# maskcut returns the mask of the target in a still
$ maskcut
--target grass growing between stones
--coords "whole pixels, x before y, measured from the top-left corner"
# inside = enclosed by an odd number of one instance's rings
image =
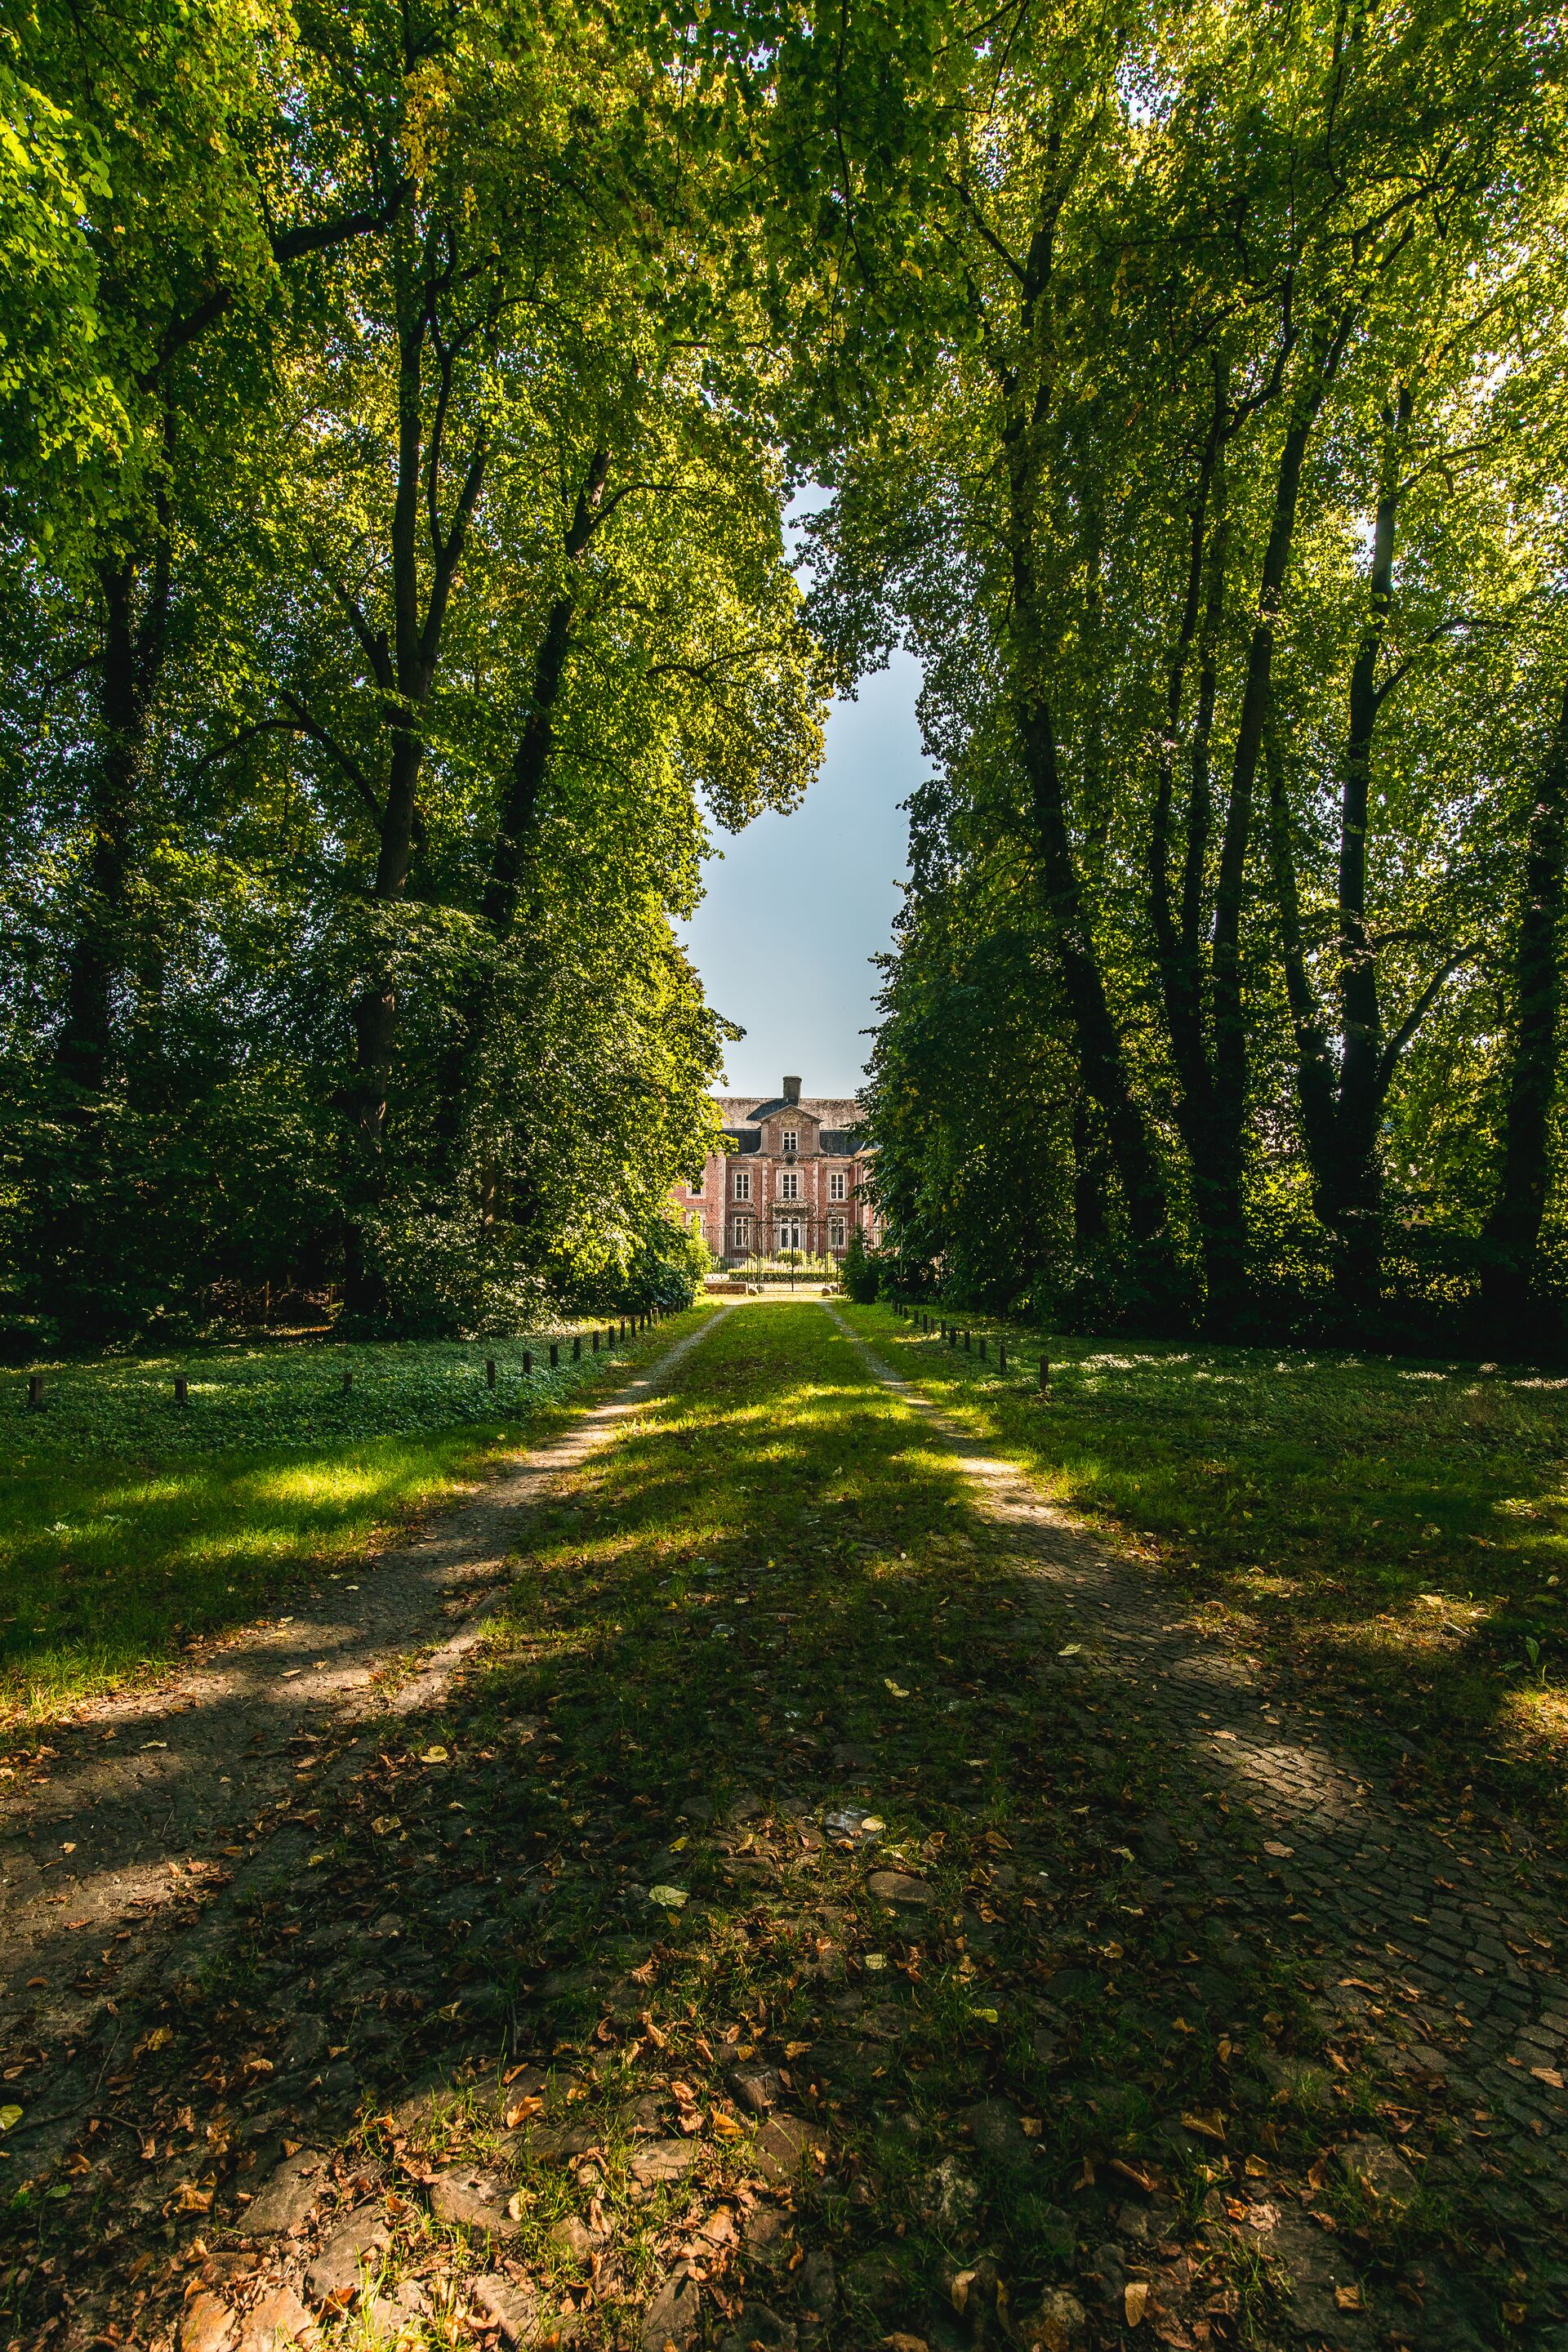
[[[1441,1792],[1487,1791],[1526,1808],[1547,1833],[1559,1837],[1568,1771],[1568,1380],[1492,1367],[1360,1360],[1343,1354],[1121,1343],[1007,1334],[1016,1365],[1004,1383],[995,1371],[996,1327],[974,1321],[989,1337],[988,1360],[918,1336],[889,1307],[847,1310],[903,1374],[1029,1471],[1060,1502],[1113,1526],[1187,1595],[1230,1614],[1242,1636],[1263,1641],[1302,1693],[1322,1683],[1386,1726],[1385,1758],[1410,1740],[1407,1772],[1419,1776],[1428,1757]],[[1035,1363],[1043,1346],[1053,1366],[1048,1399],[1035,1393]]]
[[[163,2156],[147,2171],[118,2139],[68,2158],[63,2197],[37,2179],[12,2203],[11,2326],[19,2335],[46,2320],[63,2248],[92,2248],[98,2284],[79,2268],[77,2330],[122,2326],[142,2281],[144,2336],[199,2289],[204,2334],[300,2276],[327,2206],[378,2232],[359,2302],[311,2293],[330,2337],[456,2345],[498,2326],[511,2339],[807,2352],[820,2345],[962,2352],[977,2344],[1234,2344],[1273,2326],[1280,2289],[1259,2248],[1328,2179],[1326,2143],[1377,2115],[1375,2084],[1327,2057],[1303,1981],[1305,1944],[1281,1917],[1197,1878],[1256,1850],[1257,1826],[1217,1811],[1151,1707],[1056,1658],[1060,1632],[1013,1539],[973,1507],[954,1462],[871,1376],[819,1307],[765,1304],[734,1309],[617,1445],[579,1473],[543,1521],[486,1649],[444,1706],[319,1761],[307,1830],[201,1938],[202,1960],[157,2012],[116,2022],[127,2058],[106,2088]],[[1436,2252],[1460,2265],[1473,2309],[1491,2325],[1502,2252],[1434,2208],[1394,2235],[1349,2212],[1342,2233],[1299,2221],[1331,2314],[1374,2302]],[[300,2146],[329,2152],[297,2212],[301,2246],[257,2241],[247,2204]],[[26,2110],[48,2071],[30,2055],[14,2093]],[[1418,2153],[1436,2144],[1412,2104],[1397,2126]]]
[[[600,1369],[591,1347],[574,1363],[568,1332],[556,1372],[547,1367],[548,1338],[528,1341],[536,1367],[525,1385],[522,1340],[218,1350],[195,1359],[124,1358],[51,1369],[42,1412],[26,1410],[24,1380],[11,1376],[0,1421],[0,1736],[169,1664],[182,1643],[248,1621],[309,1574],[329,1570],[403,1531],[500,1466],[518,1444],[547,1430]],[[174,1376],[185,1372],[190,1402],[174,1403]],[[486,1357],[497,1360],[497,1388],[487,1387]]]

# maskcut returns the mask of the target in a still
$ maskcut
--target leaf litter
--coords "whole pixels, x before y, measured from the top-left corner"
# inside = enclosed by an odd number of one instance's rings
[[[1324,2162],[1373,2096],[1352,2034],[1338,2067],[1280,1921],[1196,1887],[1185,1863],[1198,1838],[1256,1854],[1256,1827],[1203,1814],[1190,1764],[1084,1670],[1042,1677],[1058,1632],[1016,1558],[815,1307],[737,1314],[618,1445],[541,1516],[508,1612],[437,1711],[322,1759],[292,1861],[288,1821],[239,1890],[195,1873],[183,1896],[195,1962],[135,2021],[107,2010],[90,2049],[6,2053],[26,2104],[6,2104],[3,2315],[22,2343],[267,2352],[279,2331],[330,2344],[719,2345],[726,2352],[811,2352],[821,2344],[966,2352],[987,2339],[1058,2352],[1136,2335],[1176,2347],[1245,2341],[1283,2309],[1259,2215],[1324,2195],[1335,2311],[1358,2312],[1454,2246],[1332,2205]],[[52,2155],[16,2128],[64,2083],[92,2084]],[[707,1642],[688,1602],[717,1575],[735,1612],[724,1642]],[[1407,2084],[1403,2150],[1437,2128]]]

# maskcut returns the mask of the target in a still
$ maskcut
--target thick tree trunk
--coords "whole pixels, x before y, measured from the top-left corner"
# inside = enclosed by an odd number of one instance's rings
[[[1527,832],[1525,868],[1514,943],[1509,1067],[1502,1136],[1502,1167],[1486,1234],[1493,1255],[1484,1280],[1484,1304],[1500,1336],[1517,1332],[1517,1318],[1529,1300],[1550,1181],[1549,1130],[1558,1080],[1563,995],[1562,947],[1568,904],[1568,690],[1565,687],[1552,740],[1540,771]]]

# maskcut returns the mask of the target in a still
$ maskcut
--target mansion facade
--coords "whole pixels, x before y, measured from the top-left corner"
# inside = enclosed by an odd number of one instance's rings
[[[710,1153],[700,1183],[677,1189],[677,1201],[687,1215],[700,1214],[705,1239],[715,1257],[735,1262],[796,1249],[818,1256],[841,1255],[857,1225],[868,1246],[877,1239],[876,1221],[861,1188],[871,1160],[858,1136],[859,1106],[854,1098],[803,1098],[799,1076],[785,1076],[781,1097],[756,1105],[742,1097],[715,1097],[729,1150]]]

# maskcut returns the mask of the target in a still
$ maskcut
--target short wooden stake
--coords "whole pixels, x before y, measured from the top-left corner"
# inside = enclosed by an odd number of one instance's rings
[[[596,1328],[592,1334],[591,1343],[592,1347],[592,1351],[595,1355],[598,1354],[600,1348],[600,1335]]]
[[[33,1374],[28,1377],[27,1391],[27,1406],[30,1411],[42,1411],[44,1402],[43,1391],[43,1375]]]
[[[556,1369],[559,1365],[560,1360],[559,1344],[555,1342],[551,1342],[549,1348],[549,1360],[551,1369]]]
[[[522,1356],[522,1376],[525,1381],[531,1380],[533,1362],[531,1352],[525,1349]]]
[[[493,1391],[497,1384],[497,1367],[495,1359],[486,1359],[486,1382],[489,1389]]]
[[[342,1392],[345,1397],[352,1392],[353,1381],[353,1374],[352,1369],[345,1369],[342,1374]]]
[[[1004,1339],[998,1340],[998,1360],[999,1370],[1005,1376],[1007,1370],[1006,1349],[1006,1344]]]
[[[188,1381],[184,1376],[176,1376],[174,1382],[174,1394],[175,1404],[182,1406],[188,1406]]]
[[[582,1343],[580,1335],[574,1335],[573,1341],[573,1359],[574,1362],[581,1360],[582,1353]]]
[[[978,1340],[978,1351],[980,1359],[984,1363],[987,1359],[987,1341],[983,1334]]]
[[[1039,1390],[1042,1394],[1047,1392],[1049,1381],[1049,1366],[1047,1358],[1043,1355],[1039,1361],[1038,1373],[1038,1382]]]
[[[965,1352],[973,1352],[972,1336],[968,1329],[965,1329],[963,1336],[963,1346]]]

